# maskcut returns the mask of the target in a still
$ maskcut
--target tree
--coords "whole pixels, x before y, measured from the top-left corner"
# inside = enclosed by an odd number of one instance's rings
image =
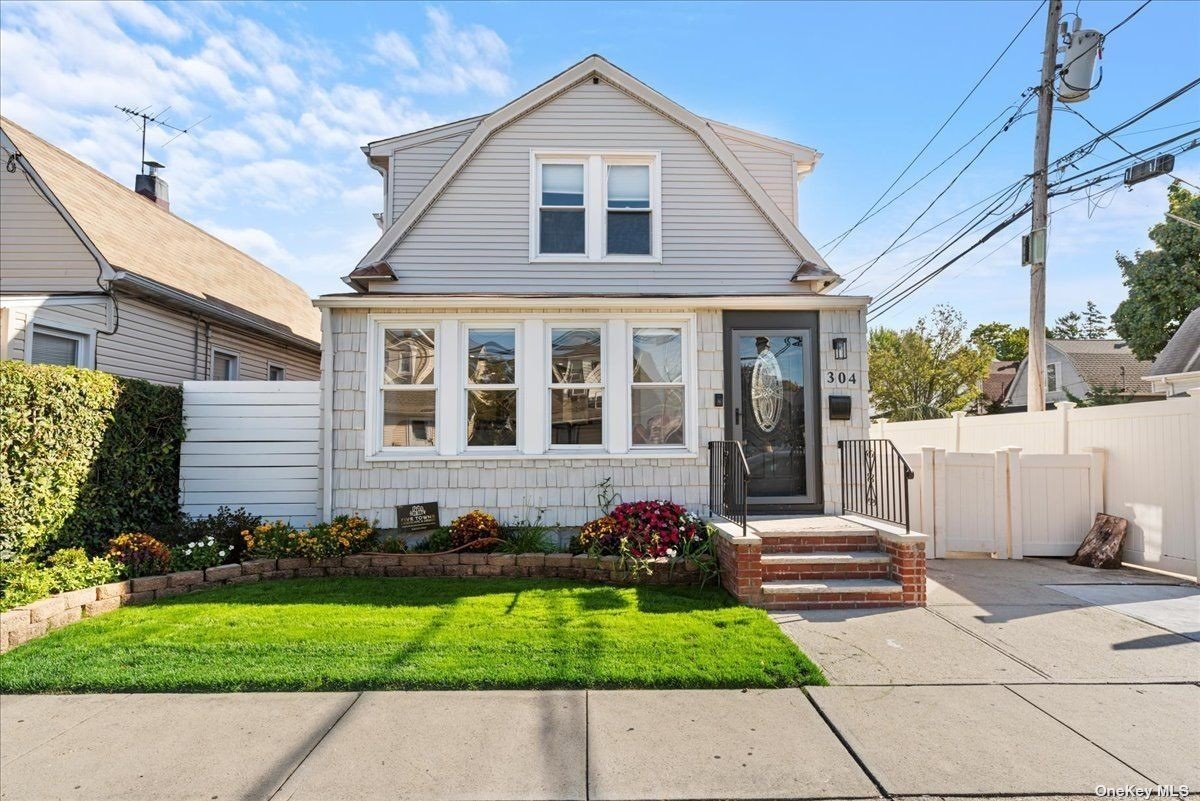
[[[967,341],[964,335],[966,324],[962,314],[948,306],[934,307],[929,322],[922,316],[913,328],[900,331],[884,328],[872,330],[869,340],[869,364],[872,402],[877,412],[893,420],[917,420],[948,416],[951,412],[967,408],[981,393],[981,381],[986,377],[995,352],[989,344],[976,345]]]
[[[1072,311],[1057,318],[1054,325],[1049,332],[1051,338],[1058,339],[1083,339],[1083,318],[1079,312]]]
[[[971,331],[969,339],[976,347],[989,346],[994,350],[997,359],[1016,361],[1023,359],[1027,355],[1029,333],[1027,327],[1015,327],[1008,323],[992,322],[978,325]]]
[[[1083,315],[1083,339],[1105,339],[1111,334],[1111,325],[1108,318],[1092,300],[1088,300]]]
[[[1136,252],[1132,260],[1119,253],[1115,256],[1129,294],[1113,314],[1112,321],[1117,334],[1127,342],[1134,353],[1140,360],[1151,360],[1160,352],[1190,312],[1200,306],[1200,230],[1179,221],[1168,218],[1149,229],[1149,237],[1156,246],[1153,250]],[[1176,183],[1167,189],[1170,214],[1200,223],[1200,193],[1190,192]]]
[[[1068,400],[1075,403],[1081,407],[1091,407],[1124,404],[1131,402],[1133,398],[1132,394],[1126,392],[1116,387],[1108,388],[1097,387],[1090,389],[1082,399],[1069,391],[1065,390]]]

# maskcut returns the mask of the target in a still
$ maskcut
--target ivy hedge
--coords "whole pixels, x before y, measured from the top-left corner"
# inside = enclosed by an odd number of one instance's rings
[[[122,532],[150,529],[178,518],[179,454],[184,435],[182,389],[80,368],[28,364],[7,360],[0,363],[0,452],[4,454],[0,470],[0,550],[6,557],[26,555],[40,558],[59,548],[82,547],[97,554],[111,537]]]

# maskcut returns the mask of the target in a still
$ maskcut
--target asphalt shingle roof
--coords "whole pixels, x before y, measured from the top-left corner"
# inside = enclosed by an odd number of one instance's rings
[[[1153,394],[1149,383],[1145,378],[1152,366],[1152,361],[1139,361],[1123,340],[1055,340],[1046,341],[1068,357],[1083,380],[1092,388],[1116,389],[1133,394]]]
[[[1156,358],[1149,374],[1153,376],[1168,375],[1200,370],[1200,307],[1192,311]]]

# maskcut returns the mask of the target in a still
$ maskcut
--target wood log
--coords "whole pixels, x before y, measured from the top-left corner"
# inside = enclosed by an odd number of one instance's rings
[[[1121,567],[1121,555],[1129,524],[1126,519],[1101,513],[1097,514],[1092,527],[1073,556],[1068,560],[1069,564],[1104,569],[1113,569]]]

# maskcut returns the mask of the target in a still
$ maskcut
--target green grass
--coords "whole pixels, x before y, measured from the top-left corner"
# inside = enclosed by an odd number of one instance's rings
[[[655,586],[617,587],[552,580],[327,578],[231,586],[121,610],[67,627],[0,656],[0,693],[397,689],[573,688],[718,688],[775,687],[825,683],[821,673],[763,612],[737,605],[720,590]]]

